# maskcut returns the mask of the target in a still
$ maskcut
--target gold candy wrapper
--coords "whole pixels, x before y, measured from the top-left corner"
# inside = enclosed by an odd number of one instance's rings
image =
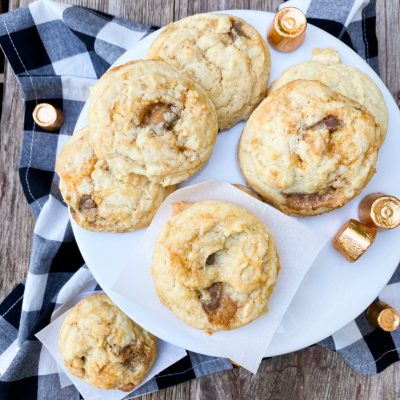
[[[333,246],[350,262],[354,262],[362,256],[375,240],[377,231],[373,228],[365,225],[353,219],[351,219],[341,228],[333,240]]]
[[[400,200],[393,196],[387,195],[380,193],[374,193],[365,197],[361,202],[359,206],[359,217],[361,222],[367,225],[373,226],[380,230],[392,229],[400,225]]]
[[[371,304],[367,310],[366,315],[369,323],[374,327],[380,328],[385,331],[391,332],[399,328],[400,322],[400,316],[399,312],[387,304],[380,301],[376,301]]]
[[[64,121],[64,117],[62,111],[47,103],[39,103],[35,108],[33,112],[33,118],[36,124],[40,126],[43,130],[52,131],[56,130],[60,128]]]
[[[282,52],[289,52],[294,50],[302,44],[304,40],[307,23],[307,19],[302,11],[294,7],[287,7],[281,9],[275,14],[274,19],[267,33],[267,38],[271,46],[275,49]]]

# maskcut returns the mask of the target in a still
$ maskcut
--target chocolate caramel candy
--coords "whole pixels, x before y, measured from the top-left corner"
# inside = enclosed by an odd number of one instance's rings
[[[387,304],[381,301],[376,301],[371,304],[367,310],[366,315],[369,323],[374,327],[379,328],[385,331],[393,331],[399,328],[400,322],[400,313],[396,310]]]
[[[343,225],[333,240],[333,246],[350,262],[354,262],[358,260],[372,244],[376,237],[376,232],[375,228],[365,225],[351,218],[347,223]]]
[[[60,128],[64,121],[64,117],[62,111],[47,103],[39,103],[34,109],[33,114],[33,118],[36,124],[40,126],[43,129],[49,131],[54,131]]]
[[[361,202],[359,206],[359,217],[361,222],[367,225],[375,227],[378,230],[392,229],[400,225],[400,200],[393,196],[382,194],[384,193],[374,193],[365,197]]]
[[[307,23],[306,17],[300,9],[293,7],[284,7],[275,14],[274,19],[267,33],[267,38],[271,46],[275,49],[282,52],[289,52],[294,50],[302,44],[304,40]]]

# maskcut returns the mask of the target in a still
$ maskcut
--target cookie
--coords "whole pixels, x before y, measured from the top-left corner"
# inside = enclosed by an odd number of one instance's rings
[[[280,87],[291,81],[300,79],[313,80],[318,80],[341,94],[363,105],[374,117],[376,121],[380,126],[379,135],[379,141],[380,145],[383,143],[387,130],[388,113],[384,98],[381,92],[373,80],[366,74],[354,67],[347,65],[341,63],[338,51],[329,48],[323,49],[315,48],[311,60],[293,66],[284,71],[271,85],[270,92],[277,90]]]
[[[62,324],[59,337],[59,348],[64,364],[72,374],[85,381],[95,387],[103,389],[118,389],[124,391],[130,391],[140,384],[150,370],[156,359],[157,347],[156,338],[127,317],[105,294],[96,294],[82,300],[69,311]]]
[[[148,226],[159,206],[167,195],[174,191],[174,186],[164,187],[158,183],[149,181],[145,176],[130,174],[126,180],[118,179],[106,161],[97,158],[90,141],[91,131],[88,127],[75,134],[63,148],[57,159],[56,166],[56,171],[60,177],[60,190],[64,200],[68,204],[72,216],[77,223],[84,228],[95,231],[128,232]]]
[[[219,130],[226,129],[240,121],[248,118],[254,109],[266,95],[270,70],[270,58],[269,51],[265,42],[259,33],[250,25],[240,18],[231,15],[217,14],[198,14],[181,20],[164,28],[160,34],[153,42],[148,52],[148,58],[163,60],[181,68],[201,85],[215,105],[218,117]]]
[[[90,99],[89,114],[90,123],[93,128],[93,144],[97,155],[108,162],[119,178],[124,179],[132,173],[145,176],[151,181],[167,186],[179,183],[196,173],[206,162],[212,153],[218,130],[216,113],[213,104],[201,88],[197,85],[182,71],[161,61],[143,60],[132,62],[110,69],[92,88]]]
[[[254,320],[268,311],[268,302],[277,280],[279,269],[279,258],[272,238],[264,225],[251,213],[239,206],[229,202],[212,200],[198,202],[188,206],[169,220],[157,241],[153,256],[152,274],[159,298],[176,316],[191,326],[210,333],[220,330],[227,330],[240,327]]]
[[[285,213],[302,216],[319,214],[344,205],[359,193],[366,185],[374,173],[378,147],[377,131],[379,127],[370,113],[358,103],[334,91],[319,81],[296,80],[289,83],[271,93],[252,114],[243,131],[238,148],[238,155],[240,168],[248,184],[267,201]]]

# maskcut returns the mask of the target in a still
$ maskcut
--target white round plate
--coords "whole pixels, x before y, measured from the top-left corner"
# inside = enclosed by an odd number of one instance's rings
[[[356,317],[373,301],[391,277],[400,259],[400,229],[380,233],[371,249],[356,263],[350,264],[329,245],[325,247],[311,267],[294,298],[279,327],[265,355],[272,356],[298,350],[322,340],[337,331]],[[300,62],[310,59],[313,47],[331,47],[339,51],[343,62],[358,68],[372,77],[384,95],[389,112],[388,134],[379,154],[376,174],[360,196],[340,209],[319,216],[301,219],[302,223],[332,238],[341,225],[350,218],[357,218],[357,207],[360,200],[366,194],[377,191],[389,193],[400,197],[400,182],[397,175],[400,170],[400,139],[398,129],[400,125],[400,114],[396,104],[388,90],[380,79],[364,60],[342,42],[319,28],[309,25],[304,44],[292,53],[280,53],[270,49],[272,64],[270,83],[286,68]],[[83,256],[95,278],[104,290],[125,313],[155,335],[168,342],[205,355],[209,351],[192,339],[169,331],[144,310],[111,289],[118,274],[125,267],[135,268],[135,261],[132,257],[132,250],[140,240],[144,230],[124,234],[96,233],[83,229],[73,222],[72,224],[76,239]],[[184,186],[210,179],[224,180],[234,183],[244,183],[236,161],[236,148],[244,123],[240,123],[218,136],[216,147],[223,148],[226,157],[219,159],[213,155],[206,167],[195,176],[180,186]],[[270,12],[235,10],[223,12],[241,17],[256,28],[264,36],[273,16]],[[148,47],[159,33],[155,31],[120,57],[114,65],[122,64],[131,60],[145,58]],[[87,124],[87,103],[78,121],[76,130]],[[223,165],[223,169],[216,167]]]

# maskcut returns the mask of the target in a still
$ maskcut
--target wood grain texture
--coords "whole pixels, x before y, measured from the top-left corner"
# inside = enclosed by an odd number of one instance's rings
[[[353,372],[336,353],[315,346],[298,352],[269,359],[263,362],[257,375],[253,375],[241,368],[188,382],[141,398],[146,400],[177,399],[259,399],[296,400],[362,400],[366,399],[393,400],[400,398],[400,363],[393,365],[380,374],[373,376],[362,376]],[[22,128],[23,104],[19,88],[11,70],[7,67],[5,75],[5,88],[0,136],[0,301],[25,274],[28,266],[33,226],[33,220],[20,187],[17,171]],[[87,6],[146,24],[161,25],[192,14],[211,10],[234,9],[253,9],[275,11],[280,0],[138,0],[134,1],[100,0],[65,1],[65,2]],[[400,2],[396,0],[377,0],[377,31],[380,51],[379,58],[382,78],[398,101],[400,100],[400,24]],[[28,4],[30,0],[10,0],[10,9]]]

